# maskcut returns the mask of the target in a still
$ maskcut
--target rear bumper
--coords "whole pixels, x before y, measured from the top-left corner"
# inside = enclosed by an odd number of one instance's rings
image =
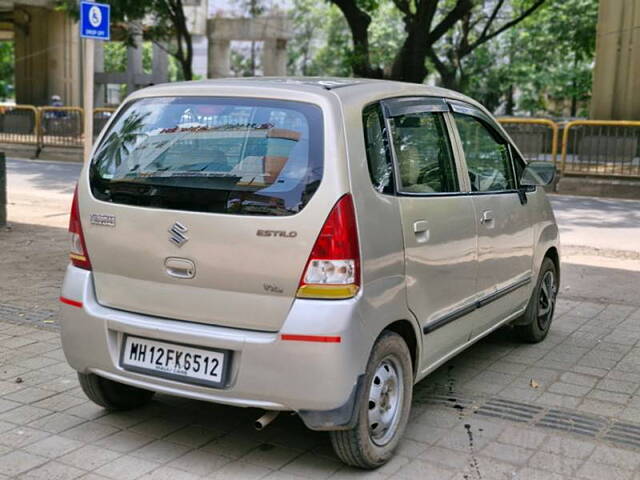
[[[366,344],[362,320],[358,314],[358,299],[334,301],[296,300],[279,332],[259,332],[192,323],[147,316],[103,307],[96,301],[91,272],[68,266],[61,295],[77,304],[64,303],[61,308],[62,345],[69,364],[80,373],[92,373],[123,383],[167,394],[244,407],[298,411],[309,427],[317,429],[345,425],[352,419],[346,412],[351,411],[360,375],[364,372],[370,349]],[[196,346],[231,350],[232,356],[226,387],[221,389],[199,386],[125,370],[119,364],[121,345],[126,334]],[[282,340],[283,334],[340,336],[340,343],[328,343]]]

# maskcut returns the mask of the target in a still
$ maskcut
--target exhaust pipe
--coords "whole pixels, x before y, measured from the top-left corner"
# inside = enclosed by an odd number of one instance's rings
[[[260,431],[267,427],[279,414],[281,412],[273,410],[275,411],[267,411],[259,418],[255,422],[254,426],[257,431]]]

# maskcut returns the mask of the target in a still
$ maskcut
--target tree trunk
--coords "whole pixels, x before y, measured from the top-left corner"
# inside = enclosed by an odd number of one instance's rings
[[[514,87],[513,85],[509,85],[506,96],[505,114],[509,116],[513,116],[514,114],[515,105],[514,92]]]
[[[342,12],[350,28],[353,42],[353,54],[351,60],[351,64],[354,75],[358,77],[382,78],[382,69],[378,68],[373,68],[370,63],[368,29],[371,19],[367,13],[359,9],[354,0],[331,0]]]
[[[390,79],[416,83],[423,83],[427,74],[426,63],[426,59],[428,51],[427,38],[427,32],[423,25],[416,23],[408,27],[408,34],[394,61],[391,71]]]

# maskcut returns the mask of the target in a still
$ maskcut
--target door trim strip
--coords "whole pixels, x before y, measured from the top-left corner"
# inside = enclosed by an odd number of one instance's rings
[[[497,290],[479,299],[468,305],[464,306],[433,321],[423,327],[423,333],[428,334],[464,316],[501,298],[512,292],[529,284],[532,280],[532,274],[517,281],[512,284]]]

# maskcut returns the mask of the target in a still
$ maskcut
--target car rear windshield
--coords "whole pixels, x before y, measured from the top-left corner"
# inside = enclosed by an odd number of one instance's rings
[[[321,109],[317,106],[300,102],[245,98],[191,97],[161,97],[135,100],[120,113],[104,136],[93,157],[90,168],[91,190],[97,199],[108,202],[178,210],[253,215],[290,215],[299,212],[313,196],[322,178],[323,164],[323,130]]]

